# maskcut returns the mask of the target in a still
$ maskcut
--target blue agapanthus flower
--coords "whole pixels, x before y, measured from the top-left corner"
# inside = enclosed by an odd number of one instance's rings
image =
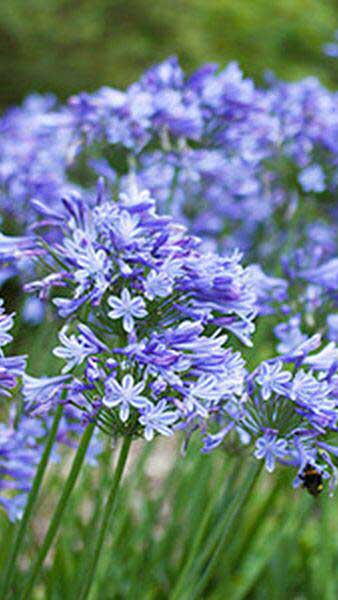
[[[139,296],[131,297],[128,289],[124,288],[121,293],[121,297],[111,296],[108,299],[108,303],[112,310],[108,312],[108,316],[112,319],[118,319],[122,318],[125,331],[130,333],[134,328],[134,318],[144,318],[147,314],[145,307],[145,301]]]
[[[9,423],[0,422],[0,504],[7,512],[10,519],[14,520],[21,514],[26,497],[40,454],[39,444],[35,441],[41,430],[40,425],[32,420],[28,423],[23,417],[20,429],[15,426],[15,411],[11,410]],[[12,336],[9,332],[14,325],[13,314],[6,315],[2,298],[0,304],[0,395],[9,397],[23,375],[26,363],[26,356],[5,357],[3,347],[12,341]],[[2,415],[6,414],[6,406],[3,402]]]
[[[256,458],[265,460],[265,465],[268,472],[272,472],[274,470],[276,462],[281,459],[285,459],[288,455],[288,445],[286,439],[278,438],[275,431],[267,429],[262,436],[257,439],[256,444],[256,449],[254,453]]]
[[[222,415],[216,415],[213,432],[206,432],[204,439],[204,451],[209,452],[222,445],[226,445],[229,438],[254,445],[254,457],[264,461],[267,471],[272,472],[278,464],[296,468],[295,486],[303,485],[303,473],[307,464],[318,470],[325,479],[329,479],[331,489],[337,482],[338,432],[338,349],[334,341],[322,343],[321,335],[306,336],[300,331],[300,318],[294,316],[285,326],[281,324],[277,328],[280,356],[262,362],[252,373],[246,372],[240,400],[235,404],[229,403]]]
[[[32,199],[43,199],[52,204],[57,204],[61,195],[70,189],[67,174],[67,169],[72,161],[73,133],[68,124],[70,119],[63,110],[58,110],[56,100],[52,95],[41,96],[37,94],[33,94],[25,100],[22,106],[10,109],[0,118],[0,135],[2,151],[0,162],[0,187],[2,212],[15,218],[16,222],[23,226],[32,222],[36,213],[31,204]]]
[[[66,375],[36,380],[26,376],[24,390],[25,400],[37,410],[44,410],[59,397],[60,389],[67,389],[69,403],[79,405],[79,398],[74,396],[74,389],[81,397],[80,404],[88,418],[95,418],[103,430],[117,434],[131,431],[151,439],[155,433],[170,435],[176,427],[196,425],[203,427],[209,415],[223,411],[228,404],[235,403],[242,393],[244,370],[244,362],[239,353],[232,350],[229,335],[236,336],[249,346],[254,324],[256,295],[250,271],[241,265],[241,255],[236,252],[223,256],[204,252],[200,240],[188,235],[184,227],[169,217],[157,214],[155,202],[147,192],[140,192],[134,187],[114,201],[99,183],[97,202],[90,207],[78,195],[65,200],[63,219],[58,215],[54,222],[58,230],[58,242],[49,246],[43,241],[44,265],[49,264],[50,273],[30,286],[44,295],[55,287],[64,295],[54,298],[54,303],[66,324],[59,333],[60,344],[53,353],[63,360],[62,372]],[[39,403],[37,390],[45,390]],[[42,247],[36,237],[36,247]]]
[[[263,362],[260,366],[258,375],[256,377],[257,382],[261,387],[262,398],[265,400],[269,400],[273,392],[281,394],[284,394],[287,390],[288,383],[291,378],[291,373],[288,371],[283,371],[283,364],[279,360],[271,363]]]
[[[286,376],[281,385],[271,393],[268,405],[263,395],[261,367],[256,370],[256,374],[250,377],[248,392],[250,399],[248,403],[248,415],[243,421],[247,420],[247,426],[255,437],[260,430],[262,436],[256,440],[256,458],[265,458],[268,471],[273,469],[276,462],[292,465],[298,469],[298,475],[301,475],[306,464],[316,465],[327,477],[331,476],[333,485],[335,482],[335,474],[334,457],[337,452],[338,414],[338,396],[335,383],[338,366],[338,348],[332,343],[315,355],[310,347],[308,352],[302,350],[302,364],[290,372],[290,358],[287,354],[276,361],[276,372],[281,373],[280,369],[284,366]],[[275,385],[275,370],[272,368],[269,392]],[[331,442],[331,451],[322,452],[322,446]],[[294,351],[294,364],[299,364],[299,353]],[[269,376],[265,371],[265,383],[268,384]],[[301,484],[301,478],[297,477],[296,483]]]

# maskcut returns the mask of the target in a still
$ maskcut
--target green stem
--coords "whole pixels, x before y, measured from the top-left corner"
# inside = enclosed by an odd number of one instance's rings
[[[132,436],[126,436],[123,441],[119,456],[110,491],[106,504],[94,551],[93,556],[89,563],[85,580],[79,600],[83,600],[88,597],[92,584],[102,548],[109,525],[110,520],[115,508],[118,488],[126,463],[130,447],[132,440]]]
[[[335,576],[334,555],[334,546],[332,540],[332,531],[333,513],[331,505],[331,500],[328,496],[321,499],[319,526],[320,544],[319,548],[321,560],[321,566],[320,571],[318,574],[318,587],[321,591],[321,596],[323,600],[335,600],[337,597],[337,592],[336,588],[337,584],[337,580]]]
[[[217,536],[217,540],[212,539],[212,543],[206,545],[206,549],[199,558],[197,567],[201,573],[200,567],[204,564],[206,565],[202,570],[203,574],[198,580],[198,574],[194,571],[195,576],[191,578],[191,581],[197,581],[197,584],[190,587],[187,593],[182,593],[180,600],[185,600],[199,597],[200,591],[204,589],[210,578],[214,568],[224,547],[227,536],[249,497],[259,475],[262,467],[262,463],[257,463],[250,467],[243,484],[239,488],[229,506],[219,527],[221,533]]]
[[[204,542],[207,536],[207,531],[216,506],[215,496],[212,496],[211,500],[204,513],[191,545],[189,552],[174,589],[170,597],[173,600],[179,600],[182,592],[186,586],[186,578],[189,577],[190,572],[195,562],[196,557],[199,555],[199,547],[204,546]],[[239,462],[237,459],[232,466],[230,473],[226,480],[224,492],[222,495],[224,500],[227,497],[227,493],[232,486],[234,479],[239,472]]]
[[[154,445],[146,442],[137,460],[134,465],[129,477],[129,484],[125,489],[127,492],[123,500],[123,504],[121,504],[121,496],[120,499],[120,503],[121,509],[119,513],[119,518],[115,525],[114,534],[114,543],[117,548],[120,540],[122,540],[124,535],[129,535],[128,530],[130,515],[130,509],[131,503],[129,500],[135,496],[135,490],[139,491],[139,485],[142,489],[142,483],[146,479],[145,466]],[[111,571],[111,562],[109,556],[109,552],[105,556],[105,561],[101,561],[102,582],[110,578]],[[136,569],[140,563],[135,556],[131,564],[137,562]],[[154,519],[155,521],[157,513],[155,505]],[[133,597],[128,589],[127,593],[131,597]],[[134,572],[132,568],[128,568],[130,572]],[[109,549],[113,547],[110,545]]]
[[[267,514],[271,512],[280,495],[280,489],[283,482],[283,478],[279,478],[275,484],[273,484],[270,491],[260,506],[251,525],[242,534],[235,543],[230,545],[227,550],[227,554],[229,559],[229,565],[236,565],[241,564],[248,552],[248,550],[259,533],[266,520]]]
[[[278,552],[280,545],[288,539],[294,548],[294,540],[298,532],[303,532],[304,526],[308,520],[309,510],[310,504],[301,502],[297,509],[290,511],[288,508],[283,515],[283,521],[278,531],[274,531],[274,535],[270,535],[263,544],[263,549],[258,547],[254,547],[255,556],[253,561],[253,552],[249,552],[246,561],[238,575],[235,585],[229,591],[229,597],[233,600],[244,600],[249,597],[253,587],[259,585],[259,580],[264,574],[265,569],[271,562],[273,558],[279,555],[281,559],[284,555],[282,551]],[[280,572],[281,576],[281,582],[280,586],[277,590],[276,598],[280,598],[279,593],[285,581],[284,573]],[[222,600],[223,596],[219,596],[218,600]],[[321,594],[319,598],[325,598]]]
[[[72,465],[61,496],[55,510],[47,532],[36,561],[27,584],[21,597],[23,600],[27,600],[31,597],[31,593],[37,576],[59,528],[62,516],[67,504],[70,495],[75,485],[86,454],[87,449],[89,444],[95,427],[95,423],[90,423],[84,432],[76,453],[74,457]]]
[[[102,492],[109,487],[111,471],[111,460],[113,451],[110,438],[106,436],[105,440],[106,446],[99,460],[98,470],[101,474],[95,486],[91,491],[92,506],[90,519],[87,524],[81,541],[84,548],[92,548],[96,538],[96,531],[97,515],[102,514],[103,509]],[[86,562],[82,560],[80,566],[77,570],[75,589],[75,595],[77,595],[77,590],[80,590],[86,574],[87,566]],[[84,488],[86,483],[84,482]]]
[[[23,515],[16,534],[12,548],[9,554],[3,581],[0,592],[0,598],[5,599],[12,584],[14,576],[16,562],[26,531],[29,520],[39,492],[40,488],[49,460],[53,445],[55,441],[63,409],[61,404],[56,409],[52,426],[48,435],[44,449],[36,472]]]
[[[263,462],[254,464],[247,475],[243,485],[236,494],[230,506],[226,521],[222,530],[221,536],[209,562],[206,567],[196,587],[196,593],[204,588],[212,574],[214,568],[224,547],[227,536],[232,526],[240,513],[251,493],[263,466]]]

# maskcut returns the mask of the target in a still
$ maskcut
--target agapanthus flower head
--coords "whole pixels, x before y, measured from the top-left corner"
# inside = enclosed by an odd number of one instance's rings
[[[237,448],[244,438],[254,446],[253,454],[256,458],[264,461],[266,469],[271,473],[278,464],[296,468],[295,486],[304,486],[304,474],[309,465],[319,474],[321,478],[330,480],[330,488],[335,487],[337,482],[337,466],[338,449],[337,445],[338,423],[338,348],[333,341],[323,346],[320,334],[310,336],[304,335],[300,329],[300,317],[294,316],[288,323],[279,325],[276,329],[280,341],[279,348],[280,356],[262,362],[252,372],[246,371],[240,399],[235,403],[228,403],[223,411],[216,413],[215,418],[209,417],[209,428],[204,437],[204,452],[209,452],[222,445],[232,444],[237,438]],[[309,491],[315,495],[321,491],[307,487]]]
[[[301,475],[306,464],[316,465],[326,478],[331,476],[334,483],[335,475],[334,458],[337,450],[333,441],[338,431],[338,407],[332,377],[338,368],[337,347],[332,343],[316,354],[310,349],[303,359],[302,365],[291,371],[289,359],[287,355],[259,366],[253,374],[248,376],[248,400],[245,407],[246,413],[243,420],[256,443],[255,457],[265,459],[266,467],[269,471],[273,470],[276,462],[296,467],[298,471],[297,485],[301,485]],[[321,451],[321,445],[331,441],[331,450],[327,450],[325,454]]]
[[[103,190],[100,182],[97,200],[90,208],[78,195],[66,200],[63,222],[58,218],[54,225],[60,230],[58,243],[51,246],[44,245],[44,264],[49,263],[51,273],[40,283],[34,283],[35,289],[50,290],[56,285],[64,295],[53,299],[60,316],[68,320],[59,334],[60,344],[53,353],[64,361],[62,370],[65,375],[37,380],[26,376],[24,390],[27,401],[37,407],[39,390],[44,389],[40,403],[43,410],[59,397],[60,389],[67,389],[69,403],[79,403],[74,398],[75,386],[82,397],[83,410],[89,418],[95,418],[103,429],[115,434],[133,432],[151,439],[155,433],[170,435],[177,426],[203,422],[230,403],[235,403],[242,393],[244,372],[243,358],[227,344],[229,334],[237,336],[242,342],[250,344],[256,300],[250,271],[241,266],[241,254],[234,252],[222,257],[212,253],[205,253],[199,240],[188,235],[184,227],[169,217],[157,214],[155,202],[147,192],[140,192],[132,184],[129,194],[123,194],[115,201]]]

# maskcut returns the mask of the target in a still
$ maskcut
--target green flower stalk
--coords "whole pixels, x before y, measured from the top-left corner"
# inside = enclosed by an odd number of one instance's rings
[[[117,494],[119,486],[127,460],[128,455],[132,440],[132,436],[126,436],[124,439],[122,444],[118,461],[109,495],[106,504],[102,520],[96,541],[93,555],[89,562],[87,573],[80,596],[80,600],[85,600],[89,595],[104,542],[107,532],[111,525],[111,518],[114,513],[115,505],[116,507]]]
[[[20,598],[22,600],[27,600],[31,597],[31,593],[40,570],[47,554],[57,533],[60,526],[62,517],[68,501],[76,482],[85,458],[87,450],[95,428],[95,423],[91,423],[87,427],[83,434],[72,464],[68,477],[65,483],[63,491],[52,518],[49,527],[35,563],[33,567],[27,584]]]
[[[15,572],[16,561],[20,551],[22,543],[24,539],[29,521],[31,515],[39,493],[41,485],[49,460],[56,437],[59,425],[62,415],[62,405],[58,405],[54,418],[38,468],[28,498],[25,510],[22,519],[19,524],[12,548],[9,554],[1,589],[0,592],[0,597],[5,599],[9,591],[13,581]]]
[[[212,531],[210,538],[206,542],[204,549],[200,548],[200,552],[195,557],[194,565],[189,559],[170,597],[170,600],[187,600],[198,597],[198,593],[204,588],[212,574],[231,528],[243,509],[247,501],[250,497],[252,490],[262,469],[261,465],[250,464],[244,479],[235,495],[230,499],[226,493],[227,502],[224,508],[224,515],[218,528]],[[203,565],[207,566],[202,570]]]

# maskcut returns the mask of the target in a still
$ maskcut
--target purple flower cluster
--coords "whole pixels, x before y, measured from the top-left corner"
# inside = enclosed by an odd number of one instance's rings
[[[184,227],[168,217],[156,214],[154,201],[147,192],[139,192],[132,182],[129,193],[114,201],[99,183],[96,203],[91,208],[77,195],[64,201],[65,213],[55,215],[55,226],[59,231],[59,243],[44,247],[44,262],[49,264],[50,272],[45,278],[31,283],[28,289],[37,290],[45,296],[56,286],[64,295],[52,298],[59,315],[67,321],[59,334],[60,344],[53,353],[63,361],[62,376],[37,380],[26,377],[24,391],[25,400],[37,410],[44,411],[51,407],[63,387],[68,390],[68,402],[82,407],[88,418],[95,417],[103,429],[113,434],[129,432],[139,433],[150,439],[157,433],[168,435],[177,427],[205,426],[208,417],[234,402],[242,392],[244,370],[241,355],[225,345],[229,334],[250,346],[255,308],[254,280],[249,269],[243,269],[237,252],[222,256],[204,252],[200,240],[188,235]]]
[[[283,347],[284,353],[278,358],[262,362],[253,373],[247,374],[244,392],[241,399],[241,410],[228,415],[222,419],[220,432],[205,436],[205,452],[209,451],[223,442],[231,430],[235,429],[239,435],[247,441],[252,440],[255,445],[254,456],[259,459],[264,459],[266,468],[271,473],[277,463],[297,468],[296,486],[302,483],[302,474],[307,463],[317,468],[324,478],[331,478],[331,487],[336,484],[337,469],[334,462],[338,454],[337,436],[338,430],[338,347],[332,342],[317,353],[313,353],[321,344],[320,336],[316,335],[309,339],[300,341],[291,349]]]
[[[255,456],[260,459],[265,459],[267,469],[272,471],[276,462],[296,467],[298,471],[296,486],[302,482],[301,476],[306,465],[310,464],[317,467],[324,477],[331,477],[332,486],[336,484],[336,475],[335,458],[338,454],[337,438],[338,424],[338,380],[337,376],[338,362],[338,349],[332,342],[314,355],[313,351],[321,344],[320,336],[314,336],[273,361],[264,362],[248,379],[248,393],[250,397],[248,416],[245,420],[248,428],[256,438],[256,447]],[[290,371],[290,364],[294,364],[294,369]]]
[[[305,326],[314,333],[319,330],[323,330],[328,340],[337,341],[337,336],[335,324],[338,305],[338,238],[335,234],[335,226],[329,226],[317,220],[317,222],[307,226],[303,234],[303,238],[298,247],[294,247],[282,258],[282,262],[285,280],[288,284],[287,301],[282,301],[277,309],[280,314],[282,322],[275,330],[278,339],[285,329],[289,329],[290,342],[294,344],[304,335],[299,332],[299,326]],[[289,314],[289,326],[285,321],[281,313]]]
[[[283,230],[295,210],[316,200],[316,195],[331,194],[337,187],[338,118],[337,93],[326,90],[314,77],[290,84],[272,80],[266,89],[258,89],[251,80],[245,79],[235,62],[218,72],[216,65],[206,65],[187,78],[175,58],[170,58],[148,71],[125,91],[105,87],[91,94],[82,93],[69,99],[66,106],[57,107],[52,97],[31,96],[22,107],[7,112],[0,122],[2,157],[0,161],[0,181],[3,207],[12,214],[14,208],[16,221],[33,222],[38,213],[37,199],[48,200],[49,205],[59,205],[61,196],[72,188],[89,194],[96,175],[103,175],[119,192],[128,186],[128,172],[134,172],[140,189],[148,189],[159,201],[161,208],[189,226],[193,232],[223,245],[248,249],[255,260],[269,256],[283,241]],[[329,218],[333,208],[329,204],[320,208]]]
[[[105,87],[91,94],[82,93],[69,99],[65,106],[58,106],[53,97],[30,96],[21,108],[10,109],[0,120],[2,151],[0,162],[1,205],[12,220],[4,219],[4,232],[13,233],[13,216],[16,227],[39,227],[49,241],[56,241],[58,231],[52,225],[54,214],[62,211],[61,197],[77,190],[89,205],[95,204],[95,183],[97,175],[104,176],[115,194],[129,190],[131,173],[140,189],[148,189],[157,200],[160,212],[169,213],[204,240],[206,249],[218,247],[221,252],[236,248],[245,249],[247,258],[259,263],[256,268],[257,311],[266,314],[291,302],[293,293],[286,295],[287,284],[274,275],[283,256],[284,278],[289,284],[308,281],[305,304],[319,305],[318,284],[328,286],[332,298],[332,281],[328,281],[327,271],[337,270],[337,263],[331,261],[337,254],[337,213],[331,197],[337,188],[338,120],[337,93],[326,90],[314,77],[290,84],[271,79],[265,89],[258,89],[250,79],[245,79],[236,64],[232,63],[219,73],[215,65],[206,65],[187,78],[175,58],[170,58],[148,71],[125,91]],[[32,264],[27,261],[30,249],[20,261],[11,247],[6,256],[1,252],[2,280],[20,270],[26,280]],[[30,323],[43,318],[43,307],[37,305],[33,315],[26,311]],[[319,222],[308,228],[304,227],[312,218]],[[42,207],[48,203],[50,213]],[[7,246],[6,236],[0,244]]]
[[[338,116],[337,111],[337,94],[328,91],[313,77],[291,85],[273,80],[267,90],[257,89],[251,80],[244,79],[235,62],[218,73],[215,65],[206,65],[187,79],[174,57],[147,72],[125,92],[104,88],[90,95],[81,94],[71,99],[69,105],[76,129],[87,144],[98,143],[102,150],[101,155],[90,162],[92,168],[115,184],[120,180],[120,186],[126,182],[124,174],[107,161],[105,151],[108,147],[125,150],[141,188],[147,188],[176,217],[188,224],[198,234],[252,251],[254,258],[266,256],[283,237],[281,215],[286,225],[294,206],[307,201],[306,196],[335,190],[337,186]],[[257,243],[257,234],[265,232],[273,244]]]
[[[51,95],[43,96],[31,95],[21,107],[10,109],[2,117],[0,121],[0,136],[2,149],[0,163],[0,199],[2,212],[15,219],[17,224],[25,225],[30,224],[37,215],[31,207],[31,201],[35,199],[42,199],[52,204],[57,203],[62,195],[68,191],[66,180],[66,171],[71,162],[72,142],[72,131],[67,126],[68,115],[61,110],[56,110],[56,101]]]

